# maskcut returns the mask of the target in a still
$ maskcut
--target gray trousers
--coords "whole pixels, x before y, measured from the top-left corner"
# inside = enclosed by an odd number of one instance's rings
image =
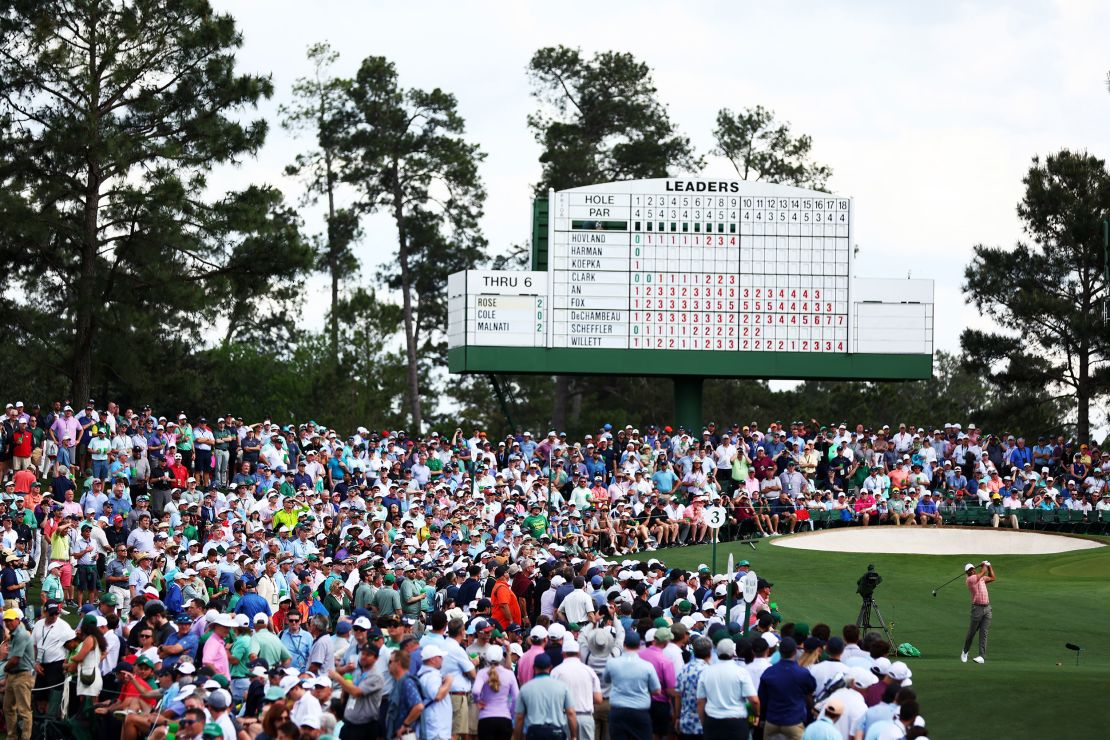
[[[985,657],[990,626],[992,619],[991,605],[973,605],[971,608],[969,629],[964,644],[963,652],[969,653],[975,633],[979,632],[979,655]]]
[[[577,740],[595,740],[595,723],[592,715],[580,714],[576,714],[578,730],[577,735]]]

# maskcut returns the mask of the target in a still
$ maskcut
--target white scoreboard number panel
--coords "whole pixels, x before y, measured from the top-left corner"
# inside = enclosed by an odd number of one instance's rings
[[[548,339],[548,274],[543,272],[466,271],[449,276],[448,287],[449,327],[465,329],[465,337],[449,329],[448,338],[451,345],[534,347],[546,347]]]
[[[852,198],[781,186],[750,182],[660,179],[591,186],[551,194],[549,242],[550,314],[548,346],[664,350],[719,350],[745,352],[849,352],[849,287],[852,223]]]

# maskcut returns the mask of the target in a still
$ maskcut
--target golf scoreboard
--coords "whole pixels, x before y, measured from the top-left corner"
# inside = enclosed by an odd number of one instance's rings
[[[531,271],[467,271],[449,276],[449,359],[452,371],[492,371],[499,363],[505,372],[603,372],[810,377],[927,377],[931,374],[933,285],[927,280],[852,280],[854,205],[851,197],[774,184],[733,180],[668,178],[600,184],[549,193],[547,201],[546,264],[533,264]],[[853,361],[855,355],[897,359],[876,364]]]

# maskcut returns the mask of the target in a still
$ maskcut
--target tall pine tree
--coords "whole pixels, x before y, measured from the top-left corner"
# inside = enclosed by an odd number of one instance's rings
[[[94,383],[122,375],[121,367],[158,366],[171,358],[165,344],[199,345],[217,322],[230,319],[235,306],[286,285],[308,265],[310,255],[299,238],[297,221],[275,190],[258,186],[227,194],[211,193],[208,176],[217,165],[239,163],[256,152],[267,134],[264,121],[240,121],[272,89],[267,77],[236,73],[235,53],[242,40],[231,17],[215,13],[205,0],[12,0],[0,12],[0,256],[0,266],[19,298],[4,313],[5,333],[17,337],[33,326],[49,326],[51,341],[42,360],[70,385],[74,398],[86,399]]]

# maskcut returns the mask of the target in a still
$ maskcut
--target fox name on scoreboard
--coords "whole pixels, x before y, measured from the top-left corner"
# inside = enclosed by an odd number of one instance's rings
[[[550,346],[636,349],[816,352],[848,352],[850,293],[852,198],[785,186],[739,181],[712,181],[676,178],[603,184],[552,193],[549,227]]]

